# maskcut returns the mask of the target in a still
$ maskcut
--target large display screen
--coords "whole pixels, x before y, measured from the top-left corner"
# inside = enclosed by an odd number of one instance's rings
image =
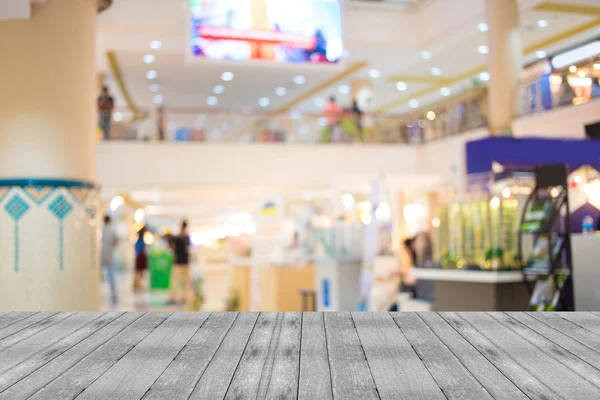
[[[190,0],[191,20],[191,53],[196,57],[214,60],[245,61],[258,60],[282,63],[337,63],[342,57],[343,49],[341,0]]]

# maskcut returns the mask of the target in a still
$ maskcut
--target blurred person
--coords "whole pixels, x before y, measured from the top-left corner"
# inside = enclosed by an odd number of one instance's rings
[[[101,94],[97,99],[97,103],[99,115],[99,125],[103,133],[104,140],[108,140],[110,137],[110,133],[112,117],[112,112],[114,108],[114,100],[112,96],[110,96],[108,86],[103,86]]]
[[[146,252],[146,245],[144,241],[144,235],[147,230],[144,225],[138,232],[138,238],[135,244],[135,252],[136,256],[135,263],[134,292],[135,293],[143,290],[142,281],[143,283],[144,274],[148,266],[148,262]]]
[[[417,297],[417,289],[414,280],[410,275],[411,275],[410,271],[416,266],[417,260],[417,252],[415,249],[415,238],[408,238],[403,241],[403,249],[408,255],[409,263],[409,267],[400,272],[400,282],[399,293],[411,293],[412,297],[415,298]],[[395,312],[399,311],[396,303],[395,302],[389,310],[389,312]]]
[[[575,98],[576,94],[574,90],[568,81],[568,72],[564,72],[562,76],[562,81],[558,93],[558,106],[572,105]]]
[[[358,101],[354,98],[351,110],[352,115],[356,125],[358,137],[361,142],[363,139],[362,130],[363,128],[362,123],[363,113],[361,109],[358,104]]]
[[[600,81],[598,77],[593,77],[592,80],[591,97],[594,98],[600,97]]]
[[[189,297],[193,289],[190,272],[190,254],[189,256],[190,238],[188,232],[188,226],[186,221],[183,221],[181,225],[181,230],[179,235],[175,237],[173,241],[175,257],[175,263],[172,274],[171,291],[169,305],[185,303],[189,302]],[[179,295],[183,286],[183,293],[181,297]]]
[[[164,107],[161,105],[158,109],[158,137],[161,142],[165,139],[165,126],[164,111]]]
[[[101,265],[104,269],[106,278],[108,282],[111,296],[111,301],[114,305],[118,302],[118,298],[116,289],[115,274],[115,265],[114,254],[119,241],[118,237],[116,234],[112,225],[112,220],[108,215],[104,217],[104,224],[102,232],[101,249]]]
[[[338,104],[335,97],[331,96],[324,109],[323,115],[327,122],[327,126],[332,129],[339,124],[342,115],[344,111],[342,107]]]

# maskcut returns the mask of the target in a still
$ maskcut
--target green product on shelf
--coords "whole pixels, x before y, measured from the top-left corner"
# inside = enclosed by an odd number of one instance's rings
[[[171,272],[173,264],[173,256],[171,252],[162,250],[154,250],[149,255],[149,265],[150,285],[150,289],[153,290],[169,289]]]
[[[545,221],[551,209],[551,205],[549,201],[545,200],[540,200],[533,204],[526,214],[525,219],[520,229],[524,232],[538,232],[542,229],[544,221]]]

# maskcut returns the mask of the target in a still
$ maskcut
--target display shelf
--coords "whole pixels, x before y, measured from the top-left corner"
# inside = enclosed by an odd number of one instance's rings
[[[520,282],[524,279],[521,271],[499,271],[477,270],[444,269],[432,268],[414,268],[412,272],[413,277],[417,279],[424,280],[463,282],[492,283],[490,284],[507,283],[515,283]]]

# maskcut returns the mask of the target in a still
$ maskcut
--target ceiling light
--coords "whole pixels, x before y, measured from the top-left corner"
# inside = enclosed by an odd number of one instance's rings
[[[396,89],[400,91],[404,91],[408,88],[406,83],[404,82],[397,82],[396,85]]]
[[[301,75],[298,75],[294,77],[293,80],[295,84],[300,85],[305,83],[305,77]]]
[[[478,26],[478,30],[482,32],[486,32],[490,29],[489,28],[488,24],[484,23],[479,23]]]
[[[338,89],[339,93],[344,94],[349,94],[350,92],[350,87],[347,85],[340,85]]]
[[[162,44],[161,41],[157,40],[154,40],[150,42],[150,48],[153,49],[160,49]]]
[[[355,200],[353,196],[351,194],[347,193],[343,195],[341,199],[342,204],[345,209],[349,210],[353,208],[355,204]]]
[[[154,83],[150,85],[150,91],[154,93],[158,92],[160,89],[160,85],[158,83]]]
[[[436,113],[433,111],[429,111],[426,115],[429,120],[432,121],[436,119]]]
[[[270,104],[270,99],[266,97],[263,97],[259,99],[259,102],[258,102],[261,107],[268,107]]]
[[[277,89],[276,87],[275,94],[278,96],[283,96],[287,93],[287,89],[284,87],[278,87]]]
[[[595,63],[597,64],[593,64],[593,67],[596,71],[600,70],[600,63]]]
[[[369,76],[373,79],[377,79],[380,78],[381,74],[379,70],[375,69],[371,69],[369,72]]]
[[[123,116],[121,112],[116,112],[113,117],[114,121],[118,122],[122,120],[123,118]]]
[[[207,98],[207,104],[211,106],[217,105],[218,101],[217,97],[213,96],[211,96]]]
[[[578,76],[581,78],[585,78],[586,76],[586,72],[584,70],[580,70],[578,73]]]
[[[552,63],[553,67],[557,69],[561,69],[566,67],[570,65],[577,64],[578,62],[595,58],[600,52],[600,39],[569,51],[563,53],[556,56],[552,59]]]
[[[153,99],[153,102],[156,104],[162,104],[163,100],[163,96],[161,95],[155,95]]]
[[[154,62],[155,60],[155,56],[151,54],[145,54],[143,58],[144,63],[150,64]]]
[[[444,87],[440,89],[440,94],[445,97],[447,97],[451,95],[451,91],[448,87]]]
[[[425,51],[421,52],[421,57],[426,60],[428,60],[432,58],[432,52],[430,51]]]
[[[477,51],[481,54],[488,54],[489,50],[487,46],[486,45],[482,45],[478,47]]]
[[[220,94],[224,93],[225,89],[223,85],[216,85],[213,90],[214,93],[216,94]]]
[[[134,214],[134,220],[137,222],[142,222],[145,216],[145,210],[141,208],[140,208],[136,210]]]
[[[234,78],[234,74],[231,72],[223,72],[222,76],[221,74],[221,79],[224,81],[228,82],[233,80]]]
[[[546,52],[542,50],[540,50],[536,52],[536,56],[539,60],[540,59],[546,58]]]
[[[540,28],[544,28],[548,26],[548,22],[549,21],[541,19],[543,20],[538,20],[537,22],[537,26]]]
[[[483,72],[479,74],[479,76],[480,80],[485,82],[489,81],[491,77],[489,73],[490,72]]]
[[[121,196],[117,196],[113,198],[110,203],[110,208],[112,211],[116,211],[119,207],[125,204],[125,201],[123,197]]]
[[[158,74],[156,70],[149,70],[148,72],[147,70],[146,77],[147,79],[152,80],[157,78]]]
[[[297,110],[293,110],[290,115],[292,119],[297,120],[298,120],[302,117],[301,113]]]
[[[569,67],[569,71],[572,73],[578,72],[577,71],[577,67],[574,65],[573,65]]]
[[[434,67],[431,70],[431,74],[435,76],[439,76],[441,75],[441,71],[440,68]]]
[[[318,107],[323,107],[325,103],[324,99],[322,98],[317,98],[316,100],[315,98],[314,104]]]
[[[409,102],[409,106],[412,108],[417,108],[419,107],[419,103],[418,100],[414,99],[411,99]]]

